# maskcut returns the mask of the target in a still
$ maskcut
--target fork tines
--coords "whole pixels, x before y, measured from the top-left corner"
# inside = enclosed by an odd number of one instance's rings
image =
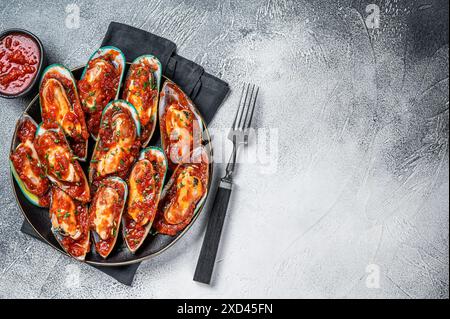
[[[231,130],[234,131],[246,131],[250,128],[251,124],[253,118],[256,101],[259,91],[259,87],[253,84],[249,83],[244,83],[242,90],[239,104],[233,124]]]

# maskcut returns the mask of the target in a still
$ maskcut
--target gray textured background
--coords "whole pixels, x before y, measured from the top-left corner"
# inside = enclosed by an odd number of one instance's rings
[[[380,29],[367,29],[364,23],[368,1],[299,1],[277,0],[227,1],[138,1],[108,0],[106,6],[99,1],[64,1],[59,4],[48,1],[12,1],[0,0],[0,30],[12,27],[26,28],[39,36],[45,45],[50,62],[61,62],[70,67],[84,64],[93,50],[98,47],[110,21],[124,22],[171,39],[178,43],[178,53],[203,65],[206,70],[228,81],[233,90],[213,121],[212,127],[220,129],[230,125],[237,102],[240,80],[251,80],[262,87],[256,121],[257,128],[278,128],[279,142],[275,159],[278,169],[275,174],[261,174],[262,164],[240,164],[212,287],[192,282],[205,224],[204,214],[183,239],[165,254],[143,264],[138,271],[133,287],[124,286],[96,270],[62,256],[45,245],[20,233],[21,215],[16,205],[8,179],[8,148],[16,120],[30,99],[1,100],[0,133],[0,177],[0,298],[17,297],[193,297],[371,297],[428,298],[449,296],[449,231],[448,1],[376,1],[381,10]],[[80,28],[74,31],[65,27],[65,5],[72,2],[80,6],[81,12]],[[376,264],[381,272],[379,289],[368,288],[366,266]],[[68,285],[68,274],[74,267],[80,271],[80,287]]]

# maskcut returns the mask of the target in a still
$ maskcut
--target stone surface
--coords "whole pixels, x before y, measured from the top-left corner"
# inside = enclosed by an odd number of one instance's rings
[[[15,122],[31,97],[1,101],[0,132],[0,179],[0,298],[25,297],[35,298],[160,297],[190,298],[217,297],[336,297],[440,298],[449,296],[449,245],[448,1],[375,1],[380,9],[380,27],[372,30],[366,22],[368,1],[291,1],[287,0],[217,1],[196,0],[176,1],[75,1],[0,1],[0,30],[18,26],[32,31],[43,41],[50,62],[60,62],[72,67],[84,64],[93,50],[98,47],[110,21],[123,22],[158,34],[176,42],[180,54],[203,65],[205,69],[229,82],[232,92],[213,121],[216,154],[220,154],[224,144],[225,128],[230,125],[238,102],[241,81],[251,81],[262,87],[254,125],[271,132],[270,137],[278,139],[272,148],[253,142],[241,156],[243,163],[239,165],[212,285],[206,286],[192,281],[206,221],[204,213],[184,238],[167,252],[141,265],[132,287],[126,287],[91,267],[77,263],[19,232],[22,217],[16,205],[9,182],[8,153]],[[81,9],[79,29],[66,28],[66,4],[74,3]],[[260,151],[256,163],[252,155]],[[375,276],[379,273],[379,289]]]

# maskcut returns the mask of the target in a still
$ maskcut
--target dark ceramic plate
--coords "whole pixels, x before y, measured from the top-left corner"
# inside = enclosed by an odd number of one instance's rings
[[[144,242],[137,252],[133,254],[127,249],[120,232],[115,247],[108,258],[104,259],[92,250],[86,257],[85,262],[96,265],[107,266],[121,266],[136,263],[153,257],[165,251],[177,242],[188,230],[195,221],[203,209],[204,201],[202,206],[187,227],[176,236],[170,236],[158,234],[155,235],[149,234]],[[49,217],[48,209],[35,206],[26,199],[10,172],[11,182],[17,202],[25,218],[39,235],[51,246],[67,256],[67,254],[60,246],[51,232],[51,225]],[[210,168],[208,184],[208,194],[210,193],[211,179],[213,175],[212,150],[212,146],[209,133],[205,122],[203,121],[204,132],[203,137],[203,143],[210,154]],[[31,116],[37,123],[41,122],[39,102],[38,96],[35,96],[24,112]],[[159,123],[149,145],[160,145]],[[18,145],[17,132],[17,124],[11,144],[11,151]],[[72,71],[76,79],[80,77],[84,66],[73,69]],[[88,155],[88,159],[90,159],[93,151],[94,141],[90,136]],[[89,161],[84,162],[80,162],[86,174],[89,165]],[[166,178],[166,183],[170,177],[170,172]],[[127,66],[126,73],[129,66],[127,62]],[[90,248],[93,249],[93,244]]]

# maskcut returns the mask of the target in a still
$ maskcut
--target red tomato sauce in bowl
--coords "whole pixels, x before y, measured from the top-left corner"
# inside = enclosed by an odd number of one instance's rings
[[[31,35],[24,32],[17,31],[13,31],[0,36],[0,95],[7,97],[12,97],[19,96],[34,84],[42,63],[42,47],[36,38]]]

